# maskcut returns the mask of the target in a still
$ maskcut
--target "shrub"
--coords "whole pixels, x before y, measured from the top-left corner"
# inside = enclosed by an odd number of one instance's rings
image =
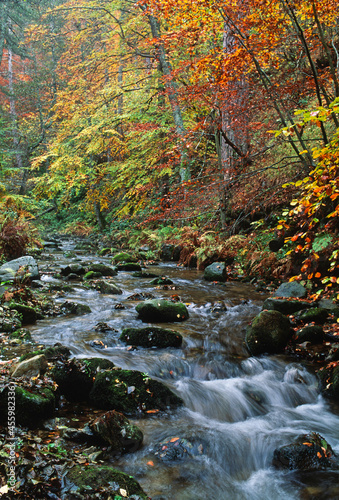
[[[38,244],[34,236],[34,231],[27,222],[16,220],[5,219],[0,225],[0,254],[7,260],[14,259],[26,255],[27,247],[33,243]]]

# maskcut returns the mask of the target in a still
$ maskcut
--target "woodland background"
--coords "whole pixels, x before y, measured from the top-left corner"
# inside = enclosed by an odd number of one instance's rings
[[[297,279],[306,284],[313,295],[333,295],[339,284],[338,204],[339,50],[338,6],[336,1],[250,0],[115,0],[72,1],[52,0],[4,0],[0,2],[0,244],[2,261],[24,254],[38,239],[37,231],[46,230],[101,237],[109,245],[136,247],[147,244],[151,259],[165,241],[181,245],[180,263],[202,267],[219,258],[233,264],[233,276],[259,276],[265,279]]]

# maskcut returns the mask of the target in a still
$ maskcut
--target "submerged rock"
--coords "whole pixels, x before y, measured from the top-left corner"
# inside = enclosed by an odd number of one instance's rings
[[[277,311],[267,311],[265,310],[253,319],[252,323],[247,328],[245,341],[250,353],[254,356],[265,353],[278,353],[282,351],[291,337],[291,329],[289,320],[284,315]]]
[[[143,321],[150,322],[180,322],[186,320],[189,316],[188,311],[184,303],[176,302],[176,303],[162,299],[152,299],[139,304],[136,306],[136,310]]]
[[[183,461],[189,458],[203,453],[203,446],[200,442],[198,445],[191,442],[185,438],[175,437],[170,437],[160,443],[157,447],[155,454],[161,461],[168,462],[172,462]]]
[[[131,415],[136,415],[141,412],[155,412],[161,410],[165,410],[171,407],[176,407],[182,404],[182,400],[163,384],[148,377],[147,374],[133,370],[114,369],[98,373],[90,394],[90,403],[101,409],[113,409]]]
[[[329,468],[339,469],[339,465],[338,460],[329,443],[321,436],[317,433],[313,432],[310,434],[299,436],[294,443],[283,446],[274,451],[273,461],[273,465],[278,468],[304,471],[321,470]]]
[[[91,422],[88,426],[93,433],[102,443],[106,443],[112,447],[112,451],[120,453],[135,451],[139,449],[143,440],[143,434],[139,427],[130,423],[128,419],[123,414],[113,410],[105,413]]]
[[[179,333],[161,328],[157,327],[148,327],[140,329],[132,328],[127,328],[123,330],[119,338],[121,340],[128,344],[133,345],[144,347],[157,347],[161,348],[172,347],[180,347],[182,343],[182,337]]]
[[[90,307],[84,304],[75,303],[70,301],[65,301],[60,307],[60,311],[64,314],[68,314],[81,315],[91,313],[91,311]]]
[[[215,262],[205,268],[204,273],[204,279],[210,281],[216,281],[225,282],[227,278],[226,273],[226,266],[225,262]]]

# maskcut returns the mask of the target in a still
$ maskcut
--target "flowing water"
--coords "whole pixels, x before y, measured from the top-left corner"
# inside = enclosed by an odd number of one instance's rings
[[[252,286],[234,282],[220,285],[205,282],[200,271],[182,269],[172,264],[161,264],[148,270],[169,277],[174,281],[176,289],[162,290],[151,286],[148,279],[133,278],[129,272],[120,272],[114,279],[123,291],[122,295],[102,295],[95,291],[90,291],[76,283],[71,293],[60,299],[89,304],[93,313],[75,317],[63,317],[39,321],[31,330],[34,340],[52,346],[56,341],[68,346],[76,357],[98,356],[108,358],[120,367],[144,371],[166,384],[184,400],[184,407],[165,414],[143,417],[134,421],[144,432],[143,448],[114,461],[114,465],[134,476],[153,500],[249,500],[312,499],[339,498],[339,474],[334,471],[303,473],[276,470],[272,466],[272,457],[275,448],[292,442],[298,435],[316,431],[326,438],[339,455],[339,418],[337,409],[321,397],[318,391],[316,377],[301,364],[295,363],[283,356],[249,357],[243,342],[247,323],[260,311],[265,297],[256,292]],[[187,305],[190,316],[186,322],[159,326],[175,329],[183,335],[184,341],[181,349],[145,349],[129,350],[118,339],[122,328],[146,326],[137,317],[135,310],[137,302],[127,299],[131,294],[146,291],[164,299],[176,293]],[[177,437],[187,440],[193,447],[179,460],[168,460],[159,453],[159,443]],[[97,322],[105,322],[117,332],[97,333],[95,329]],[[214,310],[213,303],[221,300],[227,310]],[[61,254],[55,254],[58,264],[66,263]],[[72,249],[72,243],[66,243],[62,251]],[[89,262],[92,256],[81,256],[83,262]],[[115,309],[116,303],[122,303],[126,309]],[[47,272],[42,279],[51,280]],[[49,269],[56,268],[53,262]],[[103,257],[102,262],[110,262]]]

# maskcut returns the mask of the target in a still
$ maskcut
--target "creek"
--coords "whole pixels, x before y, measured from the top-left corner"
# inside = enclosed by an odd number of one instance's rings
[[[235,282],[217,285],[204,281],[202,272],[184,269],[173,264],[150,265],[148,270],[173,279],[176,289],[162,290],[150,285],[150,280],[132,277],[130,272],[119,272],[114,280],[123,291],[122,295],[102,295],[75,282],[72,291],[56,300],[62,302],[66,300],[90,305],[92,312],[83,316],[67,316],[42,320],[30,328],[34,341],[50,346],[58,342],[69,347],[75,357],[106,357],[119,367],[140,370],[163,382],[184,400],[183,408],[156,415],[144,416],[133,420],[144,432],[143,448],[113,461],[116,467],[134,476],[152,500],[270,500],[339,498],[338,473],[334,471],[300,472],[278,470],[272,467],[272,456],[275,448],[292,442],[297,436],[313,431],[320,433],[331,445],[335,452],[339,454],[339,409],[319,394],[316,377],[311,369],[282,355],[276,356],[249,357],[244,342],[246,325],[261,309],[265,296],[257,292],[251,285]],[[182,349],[128,349],[118,338],[123,328],[130,327],[140,328],[147,326],[138,319],[135,307],[138,303],[127,298],[137,292],[150,292],[156,297],[167,298],[176,293],[187,306],[191,317],[182,323],[156,325],[180,331],[184,339]],[[160,443],[176,437],[182,438],[193,444],[192,452],[178,461],[162,459],[157,451]],[[62,253],[73,250],[74,242],[64,242],[61,252],[53,254],[56,261],[39,263],[43,281],[53,280],[48,273],[57,266],[71,262]],[[97,322],[105,322],[117,332],[97,333],[95,329]],[[77,262],[99,261],[97,257],[89,255],[78,255]],[[212,309],[217,300],[226,305],[226,310]],[[123,304],[125,309],[115,309],[117,303]],[[100,258],[100,262],[109,263],[109,258]]]

